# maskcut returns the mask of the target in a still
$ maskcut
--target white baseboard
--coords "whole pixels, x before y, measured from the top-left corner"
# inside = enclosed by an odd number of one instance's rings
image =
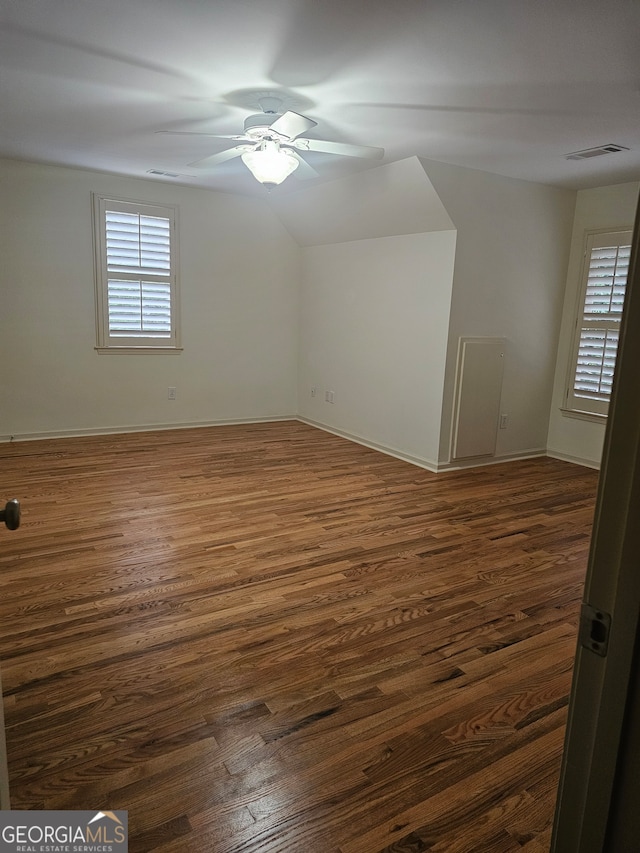
[[[347,432],[310,419],[299,416],[296,418],[301,422],[369,448],[433,472],[437,474],[438,466],[437,462],[416,457]]]
[[[547,455],[544,448],[536,448],[504,454],[498,456],[464,460],[455,460],[454,462],[440,463],[438,471],[447,471],[462,470],[470,468],[499,464],[515,461],[522,461],[535,458],[543,457]]]
[[[441,463],[431,460],[416,457],[378,443],[310,419],[297,416],[299,421],[367,447],[435,473],[460,470],[477,467],[546,456],[546,450],[542,448],[536,448],[496,457],[486,457],[478,459]]]
[[[549,457],[579,465],[597,470],[600,470],[600,461],[596,461],[589,459],[578,457],[552,450],[548,448],[545,454]]]
[[[221,419],[223,420],[135,425],[126,425],[107,427],[98,427],[82,429],[48,431],[44,432],[20,433],[0,435],[0,442],[25,441],[86,436],[92,436],[141,432],[150,432],[183,429],[190,429],[220,426],[299,420],[295,414],[259,418]]]
[[[160,431],[179,429],[189,429],[246,424],[280,422],[293,420],[301,422],[424,469],[434,473],[458,470],[546,456],[597,470],[600,468],[600,462],[563,453],[547,448],[537,448],[504,455],[473,460],[440,463],[436,461],[413,456],[398,450],[310,419],[293,414],[256,418],[242,418],[202,421],[86,428],[0,435],[0,443],[8,443],[14,441],[27,441],[73,437]]]

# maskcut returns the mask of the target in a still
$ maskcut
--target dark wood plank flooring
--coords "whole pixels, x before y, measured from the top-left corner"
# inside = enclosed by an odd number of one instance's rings
[[[128,809],[132,853],[384,853],[427,850],[433,853],[544,853],[548,850],[597,479],[595,471],[545,458],[435,475],[297,422],[0,444],[0,498],[22,498],[23,526],[14,533],[0,529],[0,645],[13,809]]]

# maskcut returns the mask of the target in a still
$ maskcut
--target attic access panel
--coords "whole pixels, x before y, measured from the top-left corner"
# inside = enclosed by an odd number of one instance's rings
[[[505,338],[461,337],[459,341],[454,406],[451,458],[457,460],[495,456],[503,377],[504,355],[506,342]]]

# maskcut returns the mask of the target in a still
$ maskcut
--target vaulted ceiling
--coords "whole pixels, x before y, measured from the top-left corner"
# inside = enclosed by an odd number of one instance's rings
[[[230,140],[156,133],[161,129],[237,135],[247,116],[260,110],[260,95],[276,95],[286,108],[310,116],[318,125],[307,135],[333,141],[383,147],[387,163],[415,156],[576,189],[640,179],[640,0],[284,0],[0,0],[0,156],[149,177],[149,169],[173,173],[179,177],[155,176],[159,180],[240,193],[265,193],[238,158],[206,171],[186,165],[236,144]],[[375,166],[378,162],[311,152],[304,156],[320,175],[310,183],[319,183]],[[567,153],[611,143],[630,150],[582,160],[566,160]],[[302,185],[294,176],[273,192],[285,193]]]

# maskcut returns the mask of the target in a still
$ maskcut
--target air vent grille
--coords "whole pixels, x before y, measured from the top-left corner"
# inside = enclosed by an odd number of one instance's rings
[[[179,174],[161,170],[157,169],[150,169],[146,171],[149,174],[174,178],[183,177]]]
[[[615,144],[608,144],[575,152],[565,155],[565,158],[569,160],[582,160],[622,151],[628,151],[628,148]]]

